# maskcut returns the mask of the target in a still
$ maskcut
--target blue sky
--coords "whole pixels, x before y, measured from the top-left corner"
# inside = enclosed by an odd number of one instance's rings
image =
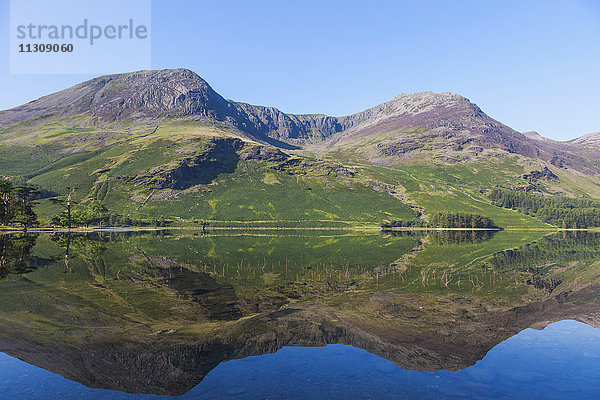
[[[398,93],[419,91],[456,92],[476,103],[489,115],[520,131],[535,130],[552,139],[566,140],[600,129],[600,0],[543,1],[345,1],[188,1],[153,0],[152,5],[152,69],[183,67],[192,69],[209,82],[224,97],[256,104],[275,106],[285,112],[342,115],[350,114],[388,100]],[[92,75],[10,75],[7,56],[0,58],[0,109],[9,108],[88,79]],[[0,45],[4,54],[9,55],[9,0],[0,0]]]

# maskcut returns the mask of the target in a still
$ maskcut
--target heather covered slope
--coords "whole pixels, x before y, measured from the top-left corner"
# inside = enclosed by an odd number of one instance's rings
[[[541,142],[524,135],[487,116],[479,107],[460,95],[452,93],[436,93],[428,92],[398,95],[388,102],[349,116],[301,115],[286,114],[275,108],[240,103],[225,99],[211,88],[209,84],[195,73],[186,69],[143,71],[99,77],[12,109],[0,112],[3,132],[20,131],[23,127],[15,123],[26,122],[30,126],[45,124],[54,118],[79,117],[75,122],[108,126],[115,122],[120,125],[148,123],[153,124],[172,118],[193,120],[209,123],[218,122],[241,136],[249,135],[258,140],[274,139],[284,143],[300,145],[325,141],[320,147],[347,147],[374,144],[381,156],[403,156],[415,150],[428,150],[441,148],[439,142],[444,142],[444,148],[459,151],[465,150],[466,157],[491,148],[550,162],[554,153],[572,152],[579,148],[566,143],[562,146],[550,141]],[[586,162],[581,162],[569,161],[580,168]]]
[[[357,122],[344,132],[336,134],[321,142],[308,146],[307,152],[324,156],[331,155],[337,158],[362,163],[390,166],[429,162],[444,164],[484,159],[500,155],[515,154],[534,161],[559,168],[568,168],[588,174],[597,174],[599,170],[598,157],[571,144],[539,139],[520,133],[486,115],[479,107],[463,97],[453,93],[425,93],[401,94],[388,102],[356,115]]]

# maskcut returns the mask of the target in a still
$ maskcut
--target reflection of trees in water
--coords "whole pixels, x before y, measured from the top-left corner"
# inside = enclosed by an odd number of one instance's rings
[[[583,261],[600,260],[600,233],[594,232],[575,232],[563,231],[522,246],[516,249],[502,251],[494,254],[489,262],[493,267],[499,270],[512,270],[531,271],[547,263],[562,263],[574,261]]]
[[[380,231],[380,235],[384,237],[422,237],[426,236],[426,235],[425,231],[405,230],[387,230],[383,229]]]
[[[32,255],[31,250],[35,245],[39,235],[35,234],[26,233],[17,235],[13,234],[0,235],[0,279],[5,277],[9,274],[21,274],[30,272],[40,267],[62,258],[64,259],[65,266],[69,271],[69,259],[74,253],[90,259],[95,259],[101,255],[106,249],[106,244],[110,241],[110,237],[97,234],[84,234],[62,233],[56,234],[50,237],[57,245],[65,250],[63,254],[57,257],[46,258]]]
[[[95,258],[99,256],[107,249],[107,245],[110,240],[110,238],[97,233],[76,234],[69,232],[54,234],[50,239],[61,248],[65,249],[65,255],[68,256],[70,252],[75,252],[87,258]]]
[[[48,260],[38,257],[31,257],[31,250],[35,244],[38,236],[37,234],[22,234],[18,235],[0,235],[0,278],[4,278],[9,274],[20,274],[29,272],[45,264]]]
[[[476,244],[485,242],[491,240],[497,231],[476,230],[470,230],[466,231],[434,231],[430,233],[430,238],[432,242],[438,245],[445,246]]]
[[[75,234],[71,232],[66,233],[59,233],[52,236],[51,240],[61,247],[65,249],[64,253],[61,257],[63,258],[66,271],[72,272],[70,261],[74,254],[75,253],[85,258],[92,260],[99,260],[99,258],[107,248],[106,246],[110,240],[110,238],[98,233]]]
[[[379,233],[385,237],[423,237],[428,236],[434,244],[442,246],[448,246],[472,244],[482,243],[491,240],[498,231],[492,230],[440,230],[431,231],[391,230],[383,230]]]

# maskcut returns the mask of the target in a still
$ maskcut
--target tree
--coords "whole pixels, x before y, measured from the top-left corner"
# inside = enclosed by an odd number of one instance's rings
[[[28,226],[33,225],[37,223],[37,216],[33,209],[35,203],[34,198],[39,192],[33,187],[23,185],[14,187],[8,179],[0,178],[0,202],[2,211],[1,216],[0,223],[7,225],[14,223],[20,223],[27,229]]]
[[[60,205],[65,209],[67,216],[67,225],[70,230],[72,226],[72,207],[78,203],[72,200],[72,196],[76,188],[67,187],[68,195],[67,193],[66,199],[61,199],[55,198],[49,199],[52,203]],[[55,217],[53,221],[58,218],[60,221],[60,213],[59,216]]]
[[[83,222],[87,227],[91,224],[97,224],[101,226],[110,220],[110,214],[108,210],[105,205],[100,202],[96,200],[93,200],[87,203],[82,216]]]
[[[18,204],[15,214],[14,221],[22,224],[26,230],[28,226],[37,224],[37,216],[33,209],[34,205],[38,204],[33,200],[38,193],[38,190],[32,187],[26,186],[17,186],[13,191],[15,199]]]
[[[78,225],[84,225],[87,227],[91,225],[101,225],[111,220],[111,214],[104,204],[96,200],[91,200],[84,203],[79,204],[77,208],[70,207],[66,202],[62,204],[65,209],[54,217],[52,220],[54,224],[63,226]],[[78,204],[73,202],[71,200],[71,204]]]
[[[3,210],[3,221],[4,225],[9,225],[10,219],[10,205],[12,198],[12,190],[13,190],[11,182],[8,180],[0,177],[0,201],[2,202]]]

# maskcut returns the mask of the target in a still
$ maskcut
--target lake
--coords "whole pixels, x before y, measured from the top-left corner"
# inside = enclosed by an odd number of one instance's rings
[[[199,231],[174,229],[165,231],[28,234],[0,235],[0,353],[0,386],[6,399],[125,399],[179,396],[183,399],[254,399],[529,398],[597,398],[600,380],[600,232],[498,231],[396,231],[374,234],[329,230],[236,231],[232,230]]]

